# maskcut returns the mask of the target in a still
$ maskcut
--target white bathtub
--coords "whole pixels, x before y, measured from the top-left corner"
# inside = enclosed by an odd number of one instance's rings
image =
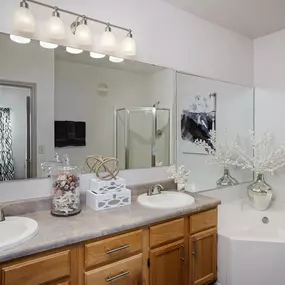
[[[218,283],[221,285],[285,285],[285,204],[274,204],[269,210],[262,212],[256,211],[249,205],[247,200],[233,202],[222,204],[219,208],[218,250]],[[269,221],[268,225],[262,222],[263,217],[267,217]]]

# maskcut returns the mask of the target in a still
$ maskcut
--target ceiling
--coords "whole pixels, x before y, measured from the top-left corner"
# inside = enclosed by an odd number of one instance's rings
[[[285,29],[285,0],[162,0],[187,11],[199,17],[245,36],[251,38],[257,38],[280,30]]]

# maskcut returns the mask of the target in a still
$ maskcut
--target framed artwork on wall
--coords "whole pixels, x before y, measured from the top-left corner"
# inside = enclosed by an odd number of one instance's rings
[[[178,131],[181,149],[182,153],[201,154],[206,154],[206,151],[201,146],[197,146],[195,142],[197,140],[203,140],[211,146],[210,137],[210,132],[216,130],[217,100],[217,93],[214,87],[210,91],[209,88],[199,88],[199,79],[198,77],[197,86],[194,84],[182,93],[178,94],[179,108],[178,113],[180,124]]]

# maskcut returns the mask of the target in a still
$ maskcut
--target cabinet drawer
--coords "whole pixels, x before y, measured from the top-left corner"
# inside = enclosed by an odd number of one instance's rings
[[[184,237],[184,218],[183,218],[168,222],[158,225],[150,227],[150,247],[152,248],[156,246],[158,246],[167,242],[170,242]]]
[[[93,284],[99,285],[114,284],[118,285],[135,284],[142,284],[142,254],[140,254],[117,262],[85,273],[85,285],[95,285]]]
[[[24,261],[5,267],[1,268],[2,274],[2,285],[14,285],[18,284],[25,285],[36,285],[62,278],[70,275],[70,250],[64,251],[52,254],[42,257],[31,259]]]
[[[88,268],[116,261],[128,257],[137,253],[141,252],[142,248],[142,229],[137,231],[133,232],[106,239],[96,242],[90,243],[85,245],[85,268]]]
[[[207,229],[213,227],[215,227],[217,224],[217,209],[212,209],[214,210],[211,210],[204,212],[191,216],[190,217],[190,234],[196,233]]]

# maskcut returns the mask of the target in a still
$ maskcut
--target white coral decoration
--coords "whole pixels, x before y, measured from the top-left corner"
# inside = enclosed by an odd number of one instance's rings
[[[249,155],[236,141],[235,148],[239,157],[236,162],[235,165],[243,169],[248,169],[256,172],[257,173],[262,174],[266,172],[270,172],[272,174],[279,169],[285,166],[285,146],[284,142],[278,149],[273,150],[273,138],[271,133],[264,132],[263,136],[258,139],[257,140],[256,135],[253,130],[249,130],[250,136],[250,141],[252,146],[253,154]]]
[[[186,184],[188,180],[188,178],[191,172],[191,170],[187,171],[184,165],[182,165],[178,167],[175,165],[171,165],[167,171],[167,172],[171,174],[168,178],[173,179],[175,183],[180,184]]]
[[[234,146],[236,145],[236,141],[235,140],[230,144],[228,144],[227,139],[227,133],[224,134],[225,142],[223,143],[219,143],[217,142],[216,133],[213,129],[210,132],[210,137],[208,142],[207,142],[203,140],[197,140],[196,139],[195,144],[204,148],[208,155],[210,156],[211,160],[209,163],[228,169],[232,166],[235,166],[236,160],[235,156],[234,155]]]

